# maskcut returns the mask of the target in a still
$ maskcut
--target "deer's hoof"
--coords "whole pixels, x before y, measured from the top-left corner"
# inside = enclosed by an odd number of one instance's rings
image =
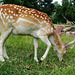
[[[39,63],[43,62],[41,61],[43,60],[39,59]]]
[[[4,58],[1,56],[0,55],[0,60],[1,62],[5,62]]]

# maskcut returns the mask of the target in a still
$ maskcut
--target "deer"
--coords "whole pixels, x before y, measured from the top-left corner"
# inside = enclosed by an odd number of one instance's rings
[[[6,5],[1,5],[0,8],[0,26],[1,30],[0,43],[0,61],[4,62],[6,57],[6,59],[9,59],[8,55],[7,55],[5,46],[5,42],[10,35],[10,34],[17,35],[25,35],[32,36],[34,41],[34,59],[36,62],[43,61],[46,57],[48,54],[49,50],[51,47],[52,44],[55,52],[56,50],[57,55],[59,59],[59,61],[63,61],[63,57],[69,47],[62,42],[58,34],[57,33],[55,28],[51,20],[48,15],[35,9],[29,8],[23,6],[12,4],[4,4]],[[47,46],[47,48],[43,56],[38,60],[37,56],[38,40],[38,39],[42,39],[40,40],[43,41]]]

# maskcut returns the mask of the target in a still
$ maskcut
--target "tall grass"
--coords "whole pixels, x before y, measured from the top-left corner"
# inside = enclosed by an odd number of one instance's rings
[[[6,45],[7,53],[10,58],[9,60],[5,60],[7,61],[3,63],[1,61],[0,64],[0,75],[75,75],[75,46],[72,50],[68,50],[68,52],[65,57],[65,61],[63,62],[59,62],[58,57],[57,57],[55,52],[53,51],[53,47],[51,47],[51,48],[46,59],[42,62],[40,63],[36,63],[34,60],[34,49],[33,42],[33,38],[28,36],[15,36],[11,35],[6,42]],[[46,45],[41,41],[39,40],[38,56],[38,59],[43,55],[46,49]],[[66,38],[64,34],[61,38],[63,42],[65,42],[69,40],[70,41],[74,40],[73,39],[73,37],[70,37],[72,36]]]

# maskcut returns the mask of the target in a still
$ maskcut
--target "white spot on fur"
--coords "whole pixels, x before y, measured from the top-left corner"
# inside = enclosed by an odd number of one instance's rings
[[[21,16],[24,17],[24,16],[25,15]]]
[[[10,16],[11,20],[13,17],[14,16]]]
[[[9,22],[11,22],[10,18],[8,21]]]
[[[39,15],[36,16],[39,17]]]
[[[10,6],[12,6],[11,3]]]
[[[25,16],[27,16],[26,14]]]
[[[20,7],[19,5],[18,7]]]
[[[17,9],[18,9],[18,8],[17,7]]]
[[[34,11],[33,13],[35,13]]]
[[[50,32],[50,29],[47,30]]]
[[[18,10],[21,11],[21,9]]]
[[[12,11],[9,10],[8,12],[10,13]]]
[[[24,12],[24,10],[21,11]]]
[[[44,19],[43,16],[42,19]]]
[[[36,21],[36,18],[35,19]]]
[[[1,8],[1,12],[3,9],[4,8]]]
[[[31,14],[31,12],[28,13]]]
[[[27,11],[29,10],[24,10]]]
[[[13,11],[10,12],[13,13]]]
[[[24,13],[27,13],[25,10]]]
[[[18,15],[21,16],[22,16],[22,14]]]
[[[33,15],[32,13],[31,15]]]
[[[48,25],[50,23],[45,23]]]
[[[4,19],[5,18],[5,14],[3,14]]]
[[[39,17],[42,18],[42,16]]]
[[[30,16],[33,18],[34,18],[34,16]]]
[[[43,22],[46,23],[46,21]]]
[[[27,10],[30,10],[28,7]]]
[[[16,8],[16,6],[13,7]]]
[[[14,16],[16,15],[15,13]]]
[[[19,14],[14,15],[17,17],[18,15]]]
[[[5,10],[6,12],[6,9]]]
[[[46,16],[45,19],[47,19]]]
[[[8,16],[5,18],[8,19],[10,17]]]
[[[51,32],[53,32],[53,28],[51,26]]]
[[[20,11],[17,13],[22,13]]]
[[[5,14],[6,15],[7,15],[6,11]]]
[[[37,14],[34,15],[37,16]]]

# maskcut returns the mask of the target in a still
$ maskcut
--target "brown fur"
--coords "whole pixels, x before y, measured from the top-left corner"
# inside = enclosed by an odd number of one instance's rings
[[[63,43],[59,37],[59,36],[55,30],[54,31],[54,36],[56,44],[59,50],[62,48],[63,44]]]
[[[31,22],[35,21],[36,24],[37,22],[39,26],[39,24],[37,20],[35,20],[35,18],[38,19],[40,21],[46,20],[45,21],[47,22],[55,29],[50,18],[49,17],[49,16],[44,13],[34,9],[33,11],[33,9],[21,6],[10,4],[6,5],[4,5],[0,6],[0,11],[2,7],[4,9],[1,11],[4,15],[6,11],[7,15],[6,15],[4,19],[4,21],[9,21],[7,20],[6,19],[6,18],[9,14],[9,16],[14,16],[13,17],[12,19],[9,18],[11,17],[7,18],[9,19],[11,20],[14,19],[16,22],[18,18],[18,17],[22,17],[24,15],[28,15],[23,17],[26,18],[28,20],[33,21]],[[33,18],[29,17],[31,16],[31,14],[34,14],[32,16],[35,17]],[[14,12],[13,13],[9,12],[9,10]],[[27,12],[25,13],[22,11],[26,11],[27,9]],[[21,9],[21,10],[19,14],[19,9]],[[18,15],[19,16],[15,16],[14,14]],[[19,15],[23,14],[22,15],[22,16]],[[38,14],[39,17],[37,17]],[[14,8],[15,7],[17,8]],[[5,11],[5,9],[6,9],[6,10]],[[30,15],[29,13],[30,12]],[[35,16],[35,14],[36,14],[36,15]],[[3,15],[2,16],[3,18]],[[46,18],[46,19],[45,20],[45,18]]]

